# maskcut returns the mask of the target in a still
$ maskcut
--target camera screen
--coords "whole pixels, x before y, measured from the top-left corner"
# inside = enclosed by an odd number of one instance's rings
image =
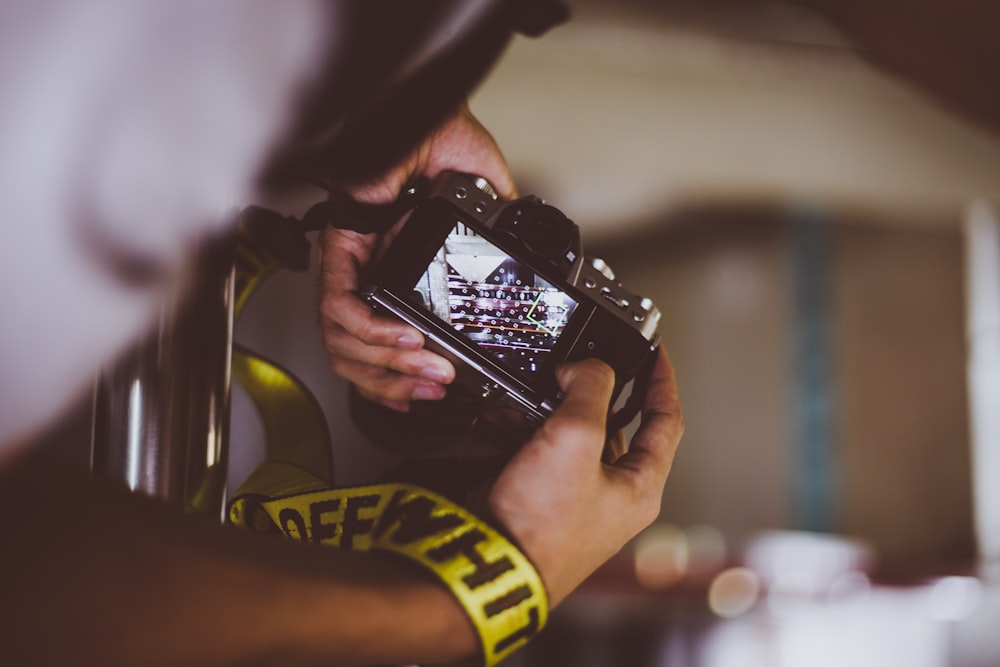
[[[539,369],[556,344],[577,305],[568,295],[464,225],[458,222],[414,287],[414,295],[422,306],[498,359],[510,369],[530,375]]]

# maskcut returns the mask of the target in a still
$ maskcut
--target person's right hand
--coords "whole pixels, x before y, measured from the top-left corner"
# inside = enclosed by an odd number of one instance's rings
[[[559,407],[507,464],[487,497],[490,511],[516,541],[535,566],[545,583],[553,607],[658,516],[663,489],[683,432],[683,419],[672,366],[661,349],[648,388],[640,426],[632,439],[627,452],[612,462],[602,462],[608,409],[615,377],[610,367],[592,358],[561,367],[556,376],[566,395]]]

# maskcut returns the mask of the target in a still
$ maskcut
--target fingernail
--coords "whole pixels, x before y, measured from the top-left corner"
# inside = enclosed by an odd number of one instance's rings
[[[406,333],[398,337],[396,342],[399,347],[414,349],[418,349],[422,347],[423,343],[423,339],[419,334],[410,332],[412,333]]]
[[[452,373],[448,370],[435,366],[428,366],[421,370],[420,375],[425,378],[442,384],[449,384],[452,380]]]
[[[413,398],[417,400],[438,400],[444,397],[446,393],[444,387],[439,385],[421,384],[422,385],[417,385],[412,394]]]
[[[407,402],[402,402],[392,401],[384,400],[386,401],[381,401],[382,405],[399,412],[408,412],[410,408],[410,404]]]

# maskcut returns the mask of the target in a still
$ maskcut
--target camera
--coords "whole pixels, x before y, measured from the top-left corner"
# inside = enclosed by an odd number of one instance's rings
[[[376,311],[390,313],[420,330],[428,340],[427,346],[452,361],[457,369],[454,388],[486,407],[513,408],[535,427],[549,416],[563,397],[554,375],[557,365],[590,357],[602,359],[615,370],[614,404],[627,384],[632,384],[628,402],[609,417],[609,433],[630,422],[641,406],[642,384],[654,362],[660,313],[651,300],[625,290],[602,259],[584,257],[578,226],[558,209],[533,196],[502,202],[486,179],[473,175],[445,171],[414,197],[392,241],[367,276],[361,295]]]

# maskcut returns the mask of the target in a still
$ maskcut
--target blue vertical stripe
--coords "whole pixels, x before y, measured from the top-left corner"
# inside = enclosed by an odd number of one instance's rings
[[[793,316],[794,357],[793,362],[793,462],[791,466],[794,521],[799,529],[826,532],[833,530],[835,484],[837,472],[834,431],[834,392],[831,302],[832,274],[831,223],[815,208],[800,208],[792,214],[792,230],[794,265],[793,276],[794,293]]]

